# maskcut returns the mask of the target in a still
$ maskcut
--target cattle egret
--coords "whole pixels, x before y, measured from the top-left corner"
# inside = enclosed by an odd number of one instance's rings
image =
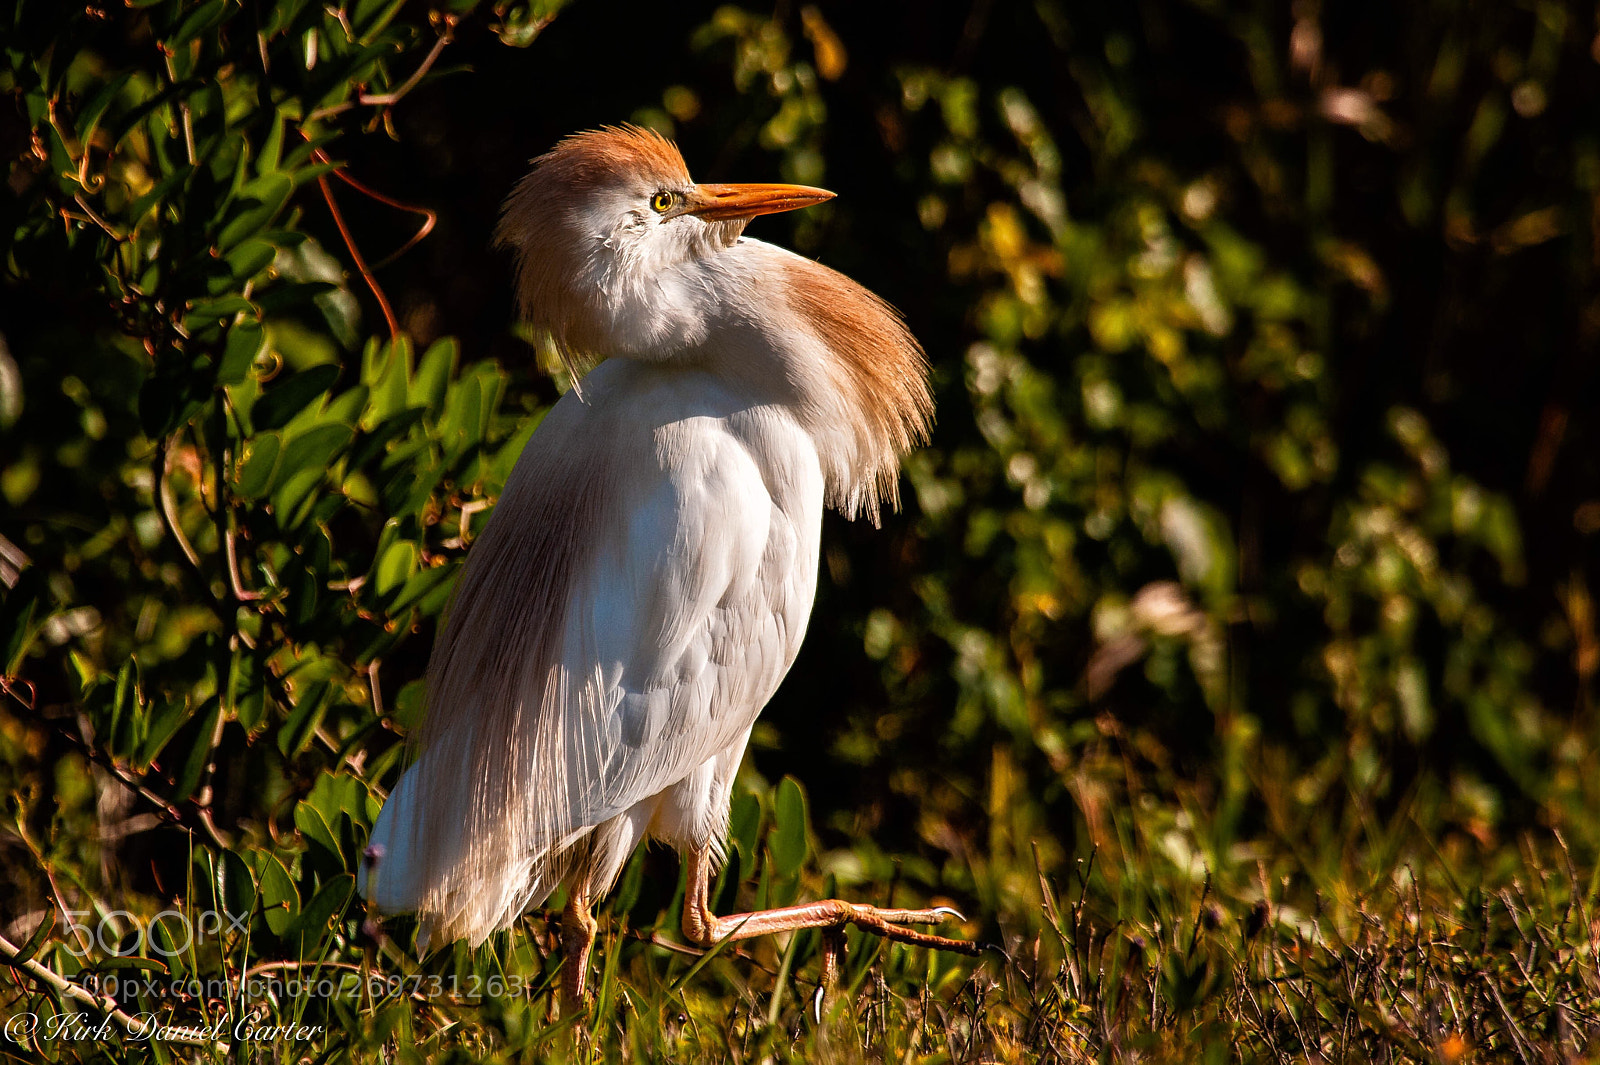
[[[694,184],[675,145],[652,131],[626,126],[571,135],[537,161],[506,202],[496,238],[516,252],[520,310],[576,371],[604,357],[545,417],[523,452],[467,562],[430,664],[421,750],[381,809],[360,890],[381,912],[418,912],[423,942],[480,942],[565,885],[563,993],[579,1003],[596,925],[589,904],[609,890],[638,842],[651,836],[687,854],[683,934],[696,946],[816,926],[834,952],[848,923],[901,942],[976,953],[976,946],[912,930],[957,915],[951,909],[884,909],[833,900],[722,918],[709,912],[709,879],[723,856],[731,786],[755,720],[795,660],[814,601],[823,505],[876,522],[881,505],[896,505],[900,456],[925,439],[933,413],[925,357],[890,306],[840,273],[741,233],[753,217],[822,203],[832,192],[786,184]]]

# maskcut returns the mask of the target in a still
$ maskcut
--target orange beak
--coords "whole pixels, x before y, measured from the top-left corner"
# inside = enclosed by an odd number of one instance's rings
[[[696,215],[709,221],[748,219],[761,215],[783,212],[811,206],[834,198],[836,194],[819,188],[786,184],[700,184],[693,187],[683,213]]]

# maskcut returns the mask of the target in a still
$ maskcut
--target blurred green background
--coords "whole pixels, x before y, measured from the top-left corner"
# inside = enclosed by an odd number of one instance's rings
[[[737,5],[223,0],[61,5],[18,1],[3,20],[4,293],[0,300],[0,772],[12,822],[0,831],[0,934],[60,950],[51,908],[143,913],[206,896],[236,861],[268,931],[242,958],[351,958],[362,949],[348,875],[424,701],[419,680],[452,577],[536,419],[570,382],[513,316],[508,258],[489,246],[498,206],[531,159],[568,132],[631,120],[677,138],[697,181],[791,180],[835,189],[837,201],[750,230],[846,272],[900,308],[934,364],[939,419],[932,444],[907,460],[905,509],[878,529],[829,516],[816,612],[801,658],[757,727],[723,905],[776,897],[763,830],[785,833],[774,869],[785,890],[954,900],[973,917],[966,934],[1037,953],[1051,913],[1050,883],[1080,873],[1111,924],[1171,911],[1242,923],[1264,906],[1287,928],[1331,898],[1362,899],[1409,864],[1439,868],[1466,913],[1474,885],[1556,868],[1592,900],[1598,813],[1594,568],[1599,561],[1600,33],[1593,5],[1553,3],[915,2]],[[673,857],[654,852],[635,863],[612,914],[672,932]],[[1596,1003],[1592,965],[1573,986]]]

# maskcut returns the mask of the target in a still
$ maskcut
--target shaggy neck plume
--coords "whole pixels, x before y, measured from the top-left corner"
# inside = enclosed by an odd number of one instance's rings
[[[892,307],[846,276],[812,261],[763,244],[765,271],[761,288],[767,321],[777,323],[771,348],[795,394],[795,415],[817,443],[827,487],[827,504],[849,517],[865,516],[876,525],[883,505],[898,507],[899,458],[927,439],[933,412],[926,360],[921,348]],[[787,314],[774,313],[779,305],[786,306]]]

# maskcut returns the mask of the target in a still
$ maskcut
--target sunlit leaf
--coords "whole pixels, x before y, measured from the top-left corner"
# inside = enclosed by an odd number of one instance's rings
[[[787,775],[779,784],[774,794],[774,828],[768,839],[775,875],[781,879],[795,875],[804,863],[809,850],[808,837],[809,827],[806,797],[800,783]]]
[[[273,383],[252,408],[252,420],[257,430],[278,428],[283,425],[310,404],[321,399],[331,387],[339,374],[339,367],[332,365],[320,365]]]

